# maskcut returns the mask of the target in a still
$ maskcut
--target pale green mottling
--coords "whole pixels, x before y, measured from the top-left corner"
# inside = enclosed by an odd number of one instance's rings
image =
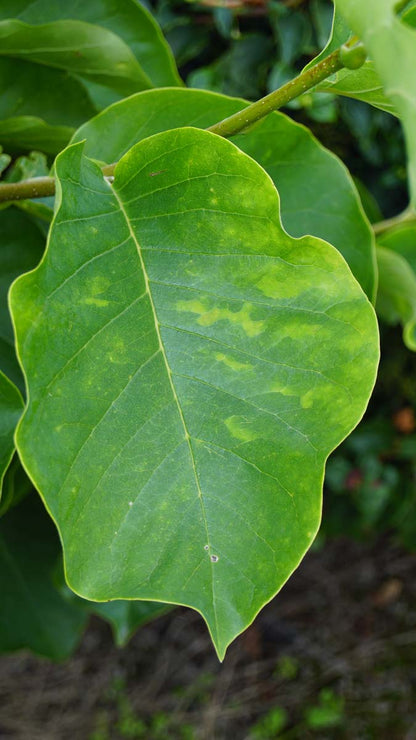
[[[253,369],[253,365],[249,363],[242,363],[234,359],[233,358],[222,353],[215,353],[215,359],[219,362],[221,362],[231,369],[235,371],[249,370]]]
[[[306,409],[312,407],[314,402],[314,390],[309,390],[309,391],[302,395],[300,399],[302,408]]]
[[[265,328],[266,322],[262,320],[254,321],[250,315],[252,308],[251,304],[245,302],[239,311],[234,312],[227,308],[220,308],[216,307],[208,309],[202,301],[195,300],[181,301],[177,302],[176,307],[178,311],[186,311],[200,315],[196,322],[202,326],[210,326],[221,320],[229,321],[232,324],[241,326],[245,334],[250,337],[256,336],[262,333]]]
[[[232,436],[240,441],[244,442],[248,442],[257,439],[259,435],[255,431],[249,427],[249,423],[244,417],[238,416],[233,415],[225,420],[225,424],[228,430]]]
[[[93,297],[88,297],[83,300],[83,304],[89,305],[93,305],[99,307],[105,307],[109,305],[109,301],[104,299],[101,299]]]
[[[278,381],[275,381],[270,388],[270,392],[274,393],[278,393],[287,396],[299,396],[299,392],[296,390],[285,385]]]
[[[268,298],[295,298],[303,293],[311,287],[309,272],[302,280],[302,274],[298,272],[295,280],[288,280],[284,274],[283,270],[275,269],[262,277],[257,284],[257,288]]]

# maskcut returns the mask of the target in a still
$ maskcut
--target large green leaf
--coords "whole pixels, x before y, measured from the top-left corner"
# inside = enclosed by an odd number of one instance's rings
[[[362,39],[380,77],[386,94],[392,101],[401,119],[406,137],[409,159],[409,175],[412,203],[416,206],[416,131],[415,127],[416,107],[416,31],[397,17],[395,12],[396,0],[337,0],[339,9],[356,34]]]
[[[33,496],[9,512],[0,521],[0,653],[26,648],[52,659],[63,659],[72,652],[86,623],[86,613],[77,606],[68,603],[55,588],[52,581],[52,572],[60,550],[59,540],[54,527],[37,497]]]
[[[332,75],[314,88],[319,92],[329,92],[360,100],[390,113],[396,114],[393,103],[384,95],[382,84],[371,60],[367,60],[359,69],[352,70],[344,68]],[[304,68],[307,69],[322,60],[349,40],[353,33],[335,6],[331,33],[327,44],[322,52]]]
[[[74,129],[100,109],[131,92],[157,85],[175,85],[180,83],[172,55],[157,25],[148,12],[134,0],[95,0],[91,2],[34,0],[13,1],[5,0],[0,5],[0,84],[2,91],[0,102],[0,144],[12,151],[36,148],[54,154],[65,146]]]
[[[18,151],[25,151],[40,150],[48,154],[54,155],[64,148],[73,134],[73,128],[66,126],[53,126],[46,123],[40,118],[33,116],[19,116],[14,118],[7,118],[0,121],[0,141],[5,149],[11,152]]]
[[[116,35],[108,30],[92,24],[76,20],[61,20],[41,25],[31,25],[14,19],[0,22],[0,55],[8,57],[19,58],[40,65],[64,70],[73,75],[79,75],[99,84],[106,86],[123,96],[152,86],[150,80],[127,45]]]
[[[181,84],[172,54],[157,24],[150,13],[136,0],[70,0],[53,0],[2,0],[0,7],[0,20],[14,18],[33,25],[48,23],[60,20],[71,20],[75,19],[100,26],[118,35],[131,49],[153,86],[164,86]]]
[[[311,234],[327,240],[341,252],[370,299],[375,297],[376,277],[374,237],[363,212],[360,200],[349,173],[336,156],[324,149],[308,130],[279,113],[273,113],[246,133],[232,139],[237,145],[260,163],[272,178],[279,190],[283,225],[294,237]],[[155,133],[185,125],[206,127],[248,105],[243,101],[203,91],[177,89],[144,92],[114,105],[80,128],[73,140],[78,141],[86,140],[86,153],[90,156],[109,163],[117,160],[135,143]]]
[[[204,615],[220,658],[233,638],[244,629],[290,575],[313,540],[320,522],[322,482],[326,457],[360,419],[373,385],[379,356],[375,313],[337,250],[316,238],[291,239],[280,225],[278,195],[270,179],[258,164],[228,141],[198,129],[181,129],[156,135],[136,145],[118,164],[113,189],[103,178],[98,166],[82,156],[82,143],[68,148],[57,159],[58,205],[42,265],[13,283],[11,299],[19,353],[28,384],[28,407],[16,435],[19,454],[59,528],[63,545],[68,583],[79,595],[96,600],[131,598],[189,605]]]

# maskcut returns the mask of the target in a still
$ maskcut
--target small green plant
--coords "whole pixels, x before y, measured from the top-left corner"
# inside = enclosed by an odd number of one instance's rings
[[[319,695],[319,700],[317,704],[309,708],[305,712],[305,718],[307,726],[313,730],[323,730],[329,728],[340,726],[344,720],[344,703],[343,699],[330,689],[323,689]]]
[[[327,457],[360,421],[375,383],[379,354],[378,327],[373,303],[386,321],[402,323],[406,346],[415,350],[416,107],[416,21],[413,1],[396,8],[394,0],[338,0],[329,44],[301,73],[255,103],[182,86],[171,52],[151,14],[135,0],[100,0],[84,4],[23,0],[17,9],[7,0],[0,7],[0,70],[10,90],[0,110],[1,183],[2,283],[0,363],[0,469],[4,489],[0,530],[0,649],[9,650],[25,646],[50,657],[64,657],[74,648],[90,610],[109,618],[122,642],[142,623],[175,603],[195,608],[205,619],[219,657],[288,579],[315,538],[321,517],[323,479]],[[409,159],[410,205],[403,214],[370,227],[353,181],[343,164],[306,130],[276,110],[309,92],[352,96],[398,116],[404,127]],[[41,497],[21,501],[22,467]],[[140,720],[130,716],[126,703],[122,732],[141,733]],[[56,584],[56,560],[63,556],[65,582],[76,598]],[[216,16],[221,32],[228,33],[228,15]],[[151,733],[164,732],[166,717],[159,717]],[[383,497],[367,516],[376,517]],[[29,607],[39,604],[36,621]]]
[[[271,710],[254,725],[252,727],[250,731],[250,737],[257,740],[273,740],[273,738],[278,738],[287,723],[287,715],[284,709],[280,707],[276,707]]]

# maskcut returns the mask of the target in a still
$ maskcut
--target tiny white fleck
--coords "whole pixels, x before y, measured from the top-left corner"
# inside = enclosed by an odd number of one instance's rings
[[[118,533],[118,531],[115,531],[114,534],[117,535]]]
[[[204,546],[204,550],[208,551],[209,549],[209,545],[208,544]]]
[[[130,508],[132,505],[133,507],[133,503],[131,500],[129,503]]]
[[[219,558],[217,555],[211,555],[210,559],[212,560],[210,561],[214,563],[218,562]]]

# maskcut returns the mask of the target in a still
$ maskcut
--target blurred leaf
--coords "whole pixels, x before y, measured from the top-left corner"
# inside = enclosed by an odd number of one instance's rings
[[[379,272],[379,286],[376,305],[377,312],[386,323],[395,324],[400,322],[403,326],[403,340],[409,349],[416,351],[416,275],[407,260],[398,253],[384,247],[378,246],[377,251],[377,257]]]
[[[15,278],[22,273],[34,268],[39,261],[43,253],[45,245],[45,238],[39,229],[30,218],[13,206],[0,211],[0,368],[17,386],[23,392],[23,379],[16,355],[14,343],[14,335],[8,309],[7,296],[10,285]]]
[[[374,62],[375,68],[381,80],[386,94],[394,104],[402,123],[405,132],[408,154],[411,203],[416,207],[416,132],[415,127],[416,101],[416,31],[397,17],[395,11],[396,0],[367,0],[363,3],[359,0],[337,0],[339,9],[355,32],[364,43],[368,53]]]
[[[363,101],[392,114],[396,115],[394,105],[386,96],[383,91],[382,83],[375,69],[372,61],[368,60],[357,70],[342,69],[315,87],[316,92],[330,92],[334,94],[342,95]],[[334,12],[333,23],[330,36],[324,50],[306,66],[305,70],[327,57],[331,53],[344,44],[352,36],[352,32],[336,7]]]
[[[0,500],[2,495],[2,490],[3,480],[7,469],[11,461],[14,451],[14,434],[17,424],[22,413],[24,404],[20,393],[14,384],[0,371]]]
[[[60,660],[68,657],[78,642],[87,618],[83,610],[67,602],[53,586],[51,573],[60,551],[60,543],[54,526],[37,496],[33,495],[11,510],[0,521],[0,652],[7,652],[27,648],[39,654],[55,660]]]
[[[377,240],[379,244],[399,254],[408,262],[412,269],[416,273],[416,223],[404,223],[396,227],[388,230],[378,236]]]

